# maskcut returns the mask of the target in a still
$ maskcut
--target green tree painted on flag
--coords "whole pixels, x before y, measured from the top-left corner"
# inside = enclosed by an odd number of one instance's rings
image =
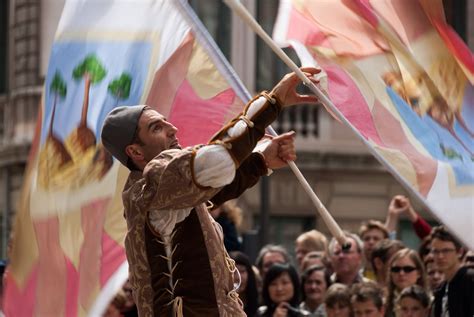
[[[112,95],[116,97],[117,102],[116,105],[118,104],[119,100],[127,99],[129,97],[132,79],[130,75],[126,73],[122,73],[120,77],[117,78],[110,82],[108,86],[108,90]]]
[[[87,127],[87,117],[89,102],[89,94],[91,85],[96,84],[103,80],[107,73],[106,69],[94,54],[89,54],[73,71],[73,78],[76,80],[85,80],[84,96],[80,123],[78,129],[78,140],[82,150],[84,151],[88,148],[95,145],[96,142],[94,133],[91,129]]]
[[[49,134],[52,134],[53,124],[55,113],[57,103],[59,98],[64,99],[66,96],[67,92],[67,88],[66,83],[59,72],[57,70],[50,85],[50,93],[54,93],[54,100],[52,109],[52,113],[50,125],[49,130]]]
[[[71,161],[71,157],[64,145],[59,138],[54,135],[53,130],[53,126],[55,115],[56,107],[59,100],[65,98],[67,94],[67,88],[66,83],[60,73],[57,70],[50,85],[50,93],[54,94],[54,100],[53,102],[51,119],[49,129],[48,138],[52,143],[55,151],[59,156],[59,165],[61,166],[70,161]]]

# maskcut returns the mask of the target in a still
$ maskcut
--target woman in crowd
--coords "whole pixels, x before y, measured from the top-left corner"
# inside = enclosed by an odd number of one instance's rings
[[[302,298],[303,300],[300,306],[301,309],[309,312],[311,317],[325,317],[326,313],[324,305],[324,299],[327,288],[330,286],[330,277],[329,273],[324,266],[319,266],[315,265],[308,268],[302,275]]]
[[[429,294],[421,287],[418,285],[413,285],[402,290],[397,300],[398,317],[428,317],[430,314],[430,306],[431,302]]]
[[[327,317],[352,317],[351,300],[351,294],[350,290],[347,286],[342,284],[337,283],[330,286],[326,292],[325,301],[325,306]]]
[[[289,264],[280,264],[278,263],[271,266],[264,278],[263,283],[262,296],[264,306],[258,307],[257,316],[268,317],[292,317],[307,316],[307,313],[303,312],[299,309],[299,289],[300,289],[298,276],[295,268]]]
[[[421,260],[417,252],[408,248],[404,248],[396,252],[389,261],[388,284],[388,293],[385,317],[391,317],[395,316],[394,310],[395,308],[395,300],[403,289],[410,286],[418,285],[427,291],[427,280],[425,270]]]
[[[238,289],[239,296],[242,301],[244,306],[244,310],[248,317],[254,317],[256,313],[258,306],[258,302],[259,296],[256,282],[256,278],[248,257],[243,253],[239,251],[230,252],[230,256],[236,263],[236,267],[240,275],[240,285]],[[238,282],[238,276],[234,279]]]
[[[224,246],[228,252],[233,251],[237,251],[241,249],[241,244],[239,238],[238,229],[242,221],[242,211],[240,207],[238,207],[235,200],[231,200],[226,202],[217,208],[210,211],[211,216],[221,225],[223,233],[224,239]]]

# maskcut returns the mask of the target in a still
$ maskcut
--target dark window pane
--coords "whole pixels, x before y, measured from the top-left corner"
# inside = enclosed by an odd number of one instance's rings
[[[273,125],[278,134],[292,130],[296,131],[299,136],[306,137],[318,137],[318,108],[313,105],[301,105],[293,108],[286,109]],[[256,79],[256,91],[268,90],[276,84],[282,77],[282,76],[290,71],[289,67],[275,54],[263,40],[257,37],[257,49],[256,56],[257,60]],[[278,1],[267,1],[261,0],[257,2],[257,19],[259,23],[266,32],[271,36],[278,11]],[[285,53],[298,65],[299,61],[296,54],[292,48],[284,48]],[[301,85],[297,88],[300,93],[309,93],[309,89]]]
[[[190,4],[213,38],[227,59],[230,60],[231,22],[231,16],[230,9],[220,0],[209,0],[203,1],[195,0],[191,0]]]
[[[467,18],[466,20],[467,5],[466,0],[444,0],[443,3],[447,22],[450,24],[457,33],[465,42],[467,41],[466,32],[466,26]]]

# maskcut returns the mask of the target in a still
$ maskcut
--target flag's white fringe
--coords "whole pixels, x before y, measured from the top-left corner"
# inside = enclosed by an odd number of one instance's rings
[[[127,261],[124,261],[121,265],[109,279],[100,292],[96,299],[94,304],[89,312],[88,316],[93,317],[102,316],[106,310],[109,304],[127,280],[129,272],[129,266]]]

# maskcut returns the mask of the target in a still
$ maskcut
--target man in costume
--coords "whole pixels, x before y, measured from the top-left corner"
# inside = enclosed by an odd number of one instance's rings
[[[181,149],[176,136],[177,129],[160,114],[146,106],[118,107],[111,111],[105,120],[102,132],[102,141],[107,150],[131,171],[123,192],[123,200],[128,230],[125,242],[127,257],[130,267],[130,280],[140,316],[245,316],[234,283],[233,277],[236,266],[224,248],[221,228],[211,217],[208,210],[238,196],[258,181],[259,177],[268,174],[269,170],[284,167],[287,161],[295,159],[294,133],[288,133],[262,142],[266,127],[273,122],[284,107],[295,104],[318,102],[315,96],[298,94],[295,89],[300,82],[295,73],[289,73],[269,93],[263,92],[249,102],[242,113],[221,129],[208,144]],[[301,68],[316,84],[314,77],[320,70],[313,68]]]

